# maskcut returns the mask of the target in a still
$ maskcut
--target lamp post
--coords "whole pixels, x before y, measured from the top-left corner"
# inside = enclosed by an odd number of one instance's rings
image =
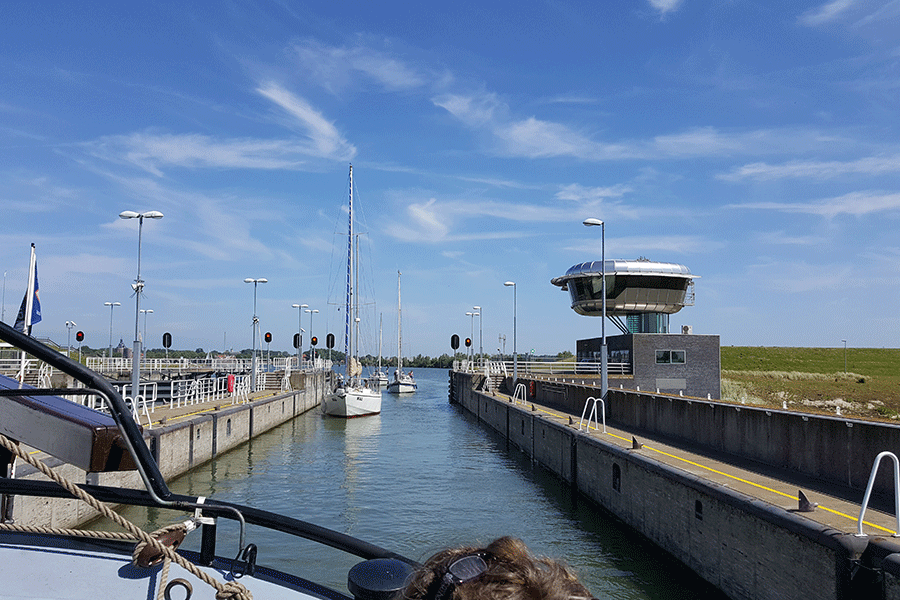
[[[517,293],[516,288],[516,282],[508,281],[503,284],[509,287],[513,287],[514,293],[514,332],[513,341],[514,363],[514,385],[517,381],[517,358],[516,341],[517,327],[516,323],[517,301],[516,297]]]
[[[144,315],[144,329],[142,341],[147,339],[147,315],[148,313],[152,314],[154,312],[153,309],[140,309],[140,313]]]
[[[113,316],[113,308],[122,304],[118,302],[105,302],[104,305],[110,307],[110,331],[109,344],[108,359],[112,360],[111,359],[112,342]]]
[[[483,360],[483,346],[482,342],[483,320],[483,312],[481,306],[473,306],[473,310],[477,311],[476,315],[477,314],[479,318],[479,354],[480,360]]]
[[[256,343],[259,327],[259,321],[256,314],[257,306],[257,285],[260,283],[267,283],[267,278],[245,278],[244,283],[252,283],[254,286],[254,298],[252,324],[252,357],[251,370],[251,393],[256,391],[257,360]]]
[[[606,308],[606,298],[607,294],[606,289],[605,264],[605,225],[604,221],[594,218],[589,218],[583,221],[584,226],[601,226],[601,275],[602,283],[601,287],[602,303],[601,342],[601,397],[605,403],[608,389],[608,366],[607,345],[605,333],[605,322],[607,313]]]
[[[312,309],[306,308],[305,312],[310,314],[310,330],[309,328],[310,335],[310,339],[311,347],[310,357],[313,362],[313,368],[315,368],[315,364],[314,347],[312,344],[313,334],[313,314],[320,311],[317,309]]]
[[[846,374],[847,370],[847,341],[846,339],[842,340],[842,341],[844,345],[844,371]]]
[[[298,309],[298,332],[299,336],[297,348],[297,357],[298,363],[297,367],[300,371],[302,364],[302,359],[301,355],[302,351],[302,334],[304,331],[301,323],[303,311],[304,309],[308,308],[308,304],[292,304],[292,307]]]
[[[73,327],[77,326],[76,322],[70,321],[66,321],[66,326],[68,330],[67,345],[67,357],[69,357],[71,353],[71,331]]]
[[[136,402],[139,390],[141,343],[139,332],[140,299],[144,283],[141,279],[140,271],[141,265],[141,251],[142,227],[144,218],[153,219],[159,219],[163,218],[163,214],[158,211],[151,211],[140,213],[132,211],[123,211],[118,216],[123,219],[130,219],[137,218],[139,222],[139,229],[137,274],[135,282],[132,286],[135,293],[136,302],[135,325],[135,333],[133,346],[132,367],[132,398]]]

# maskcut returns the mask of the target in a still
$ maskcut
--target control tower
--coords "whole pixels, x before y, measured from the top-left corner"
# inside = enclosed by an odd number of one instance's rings
[[[694,303],[694,276],[685,265],[637,259],[633,260],[607,260],[603,269],[599,260],[574,265],[563,276],[552,279],[551,283],[570,293],[571,308],[581,315],[592,316],[602,316],[602,288],[601,273],[605,271],[607,296],[606,301],[606,314],[623,333],[669,333],[669,316]]]
[[[641,258],[634,260],[613,260],[584,262],[573,266],[562,276],[551,279],[552,284],[569,293],[572,309],[580,315],[602,317],[602,276],[606,278],[606,315],[623,334],[607,338],[607,347],[611,389],[618,387],[654,392],[678,393],[698,397],[721,398],[719,335],[693,335],[691,326],[683,326],[679,333],[670,333],[670,316],[685,307],[694,305],[694,281],[697,277],[683,264],[656,262]],[[576,340],[576,354],[580,372],[601,361],[601,341],[600,337]]]

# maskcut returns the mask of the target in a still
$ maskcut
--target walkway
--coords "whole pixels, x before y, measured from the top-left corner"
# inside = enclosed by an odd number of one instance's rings
[[[826,483],[802,478],[793,479],[770,476],[734,461],[728,462],[697,449],[673,445],[671,441],[663,441],[654,437],[608,426],[603,433],[602,416],[596,429],[593,419],[587,428],[589,435],[609,444],[623,448],[632,448],[634,438],[643,446],[638,451],[668,465],[790,511],[798,511],[799,503],[798,490],[802,490],[808,500],[819,505],[811,512],[802,512],[803,516],[843,532],[856,533],[863,494],[854,502],[844,498],[840,491]],[[899,530],[897,517],[869,507],[865,515],[863,532],[872,536],[892,536]],[[528,401],[536,410],[549,418],[570,427],[578,428],[581,416],[563,412]],[[892,467],[889,461],[882,461],[881,469],[889,468],[885,462]]]

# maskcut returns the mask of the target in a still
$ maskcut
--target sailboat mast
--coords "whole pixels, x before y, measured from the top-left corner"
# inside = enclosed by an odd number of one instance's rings
[[[398,269],[398,366],[398,370],[402,370],[402,332],[401,322],[402,324],[401,315],[401,294],[400,281],[401,273]]]
[[[352,163],[349,168],[349,217],[348,252],[345,307],[345,332],[344,345],[345,361],[349,368],[349,364],[351,345],[350,338],[351,332],[350,325],[351,313],[352,283],[353,221],[353,194]]]

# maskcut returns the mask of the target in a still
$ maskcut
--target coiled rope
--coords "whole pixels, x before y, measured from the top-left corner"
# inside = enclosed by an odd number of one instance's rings
[[[77,498],[83,501],[127,531],[131,536],[110,538],[108,534],[122,536],[126,534],[111,532],[88,532],[81,530],[58,529],[8,524],[0,524],[1,529],[60,535],[79,535],[83,537],[113,539],[127,539],[138,540],[140,544],[150,545],[165,556],[167,561],[173,561],[204,582],[216,589],[216,600],[252,600],[252,595],[243,585],[235,581],[230,581],[223,584],[214,579],[166,545],[162,544],[151,535],[141,529],[112,510],[108,506],[53,471],[42,462],[35,459],[4,435],[0,434],[0,445],[40,471]],[[161,581],[160,591],[164,588]],[[167,564],[163,569],[167,571]]]

